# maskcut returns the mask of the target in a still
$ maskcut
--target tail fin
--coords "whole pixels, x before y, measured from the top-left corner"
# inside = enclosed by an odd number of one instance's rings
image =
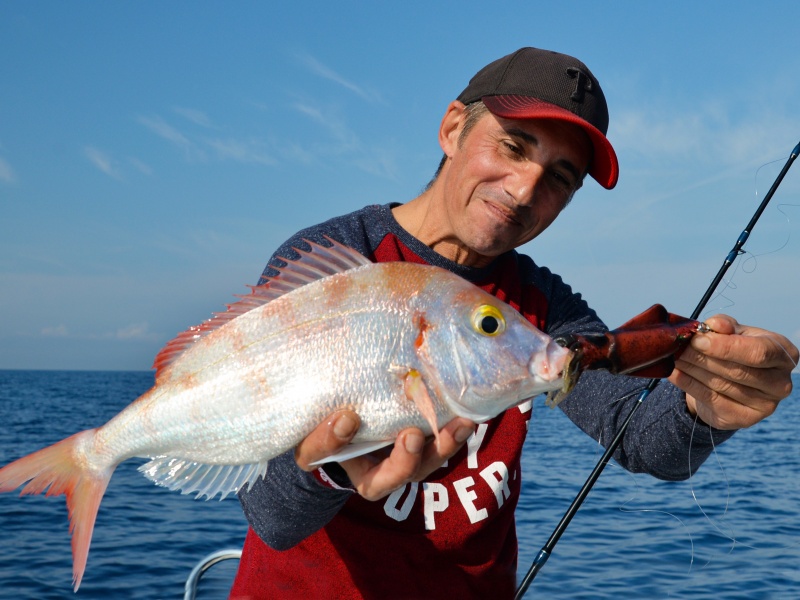
[[[45,492],[46,496],[65,494],[72,538],[73,568],[73,584],[75,592],[79,588],[84,572],[93,530],[99,505],[116,464],[106,469],[95,469],[89,462],[83,448],[94,436],[96,430],[87,430],[74,435],[48,447],[21,458],[0,469],[0,492],[8,492],[26,484],[19,495],[39,494]]]

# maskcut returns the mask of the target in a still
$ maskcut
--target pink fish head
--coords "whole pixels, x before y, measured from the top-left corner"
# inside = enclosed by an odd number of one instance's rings
[[[418,353],[422,358],[437,393],[455,414],[480,422],[541,393],[559,389],[562,385],[566,359],[571,353],[538,329],[512,307],[467,282],[453,280],[436,294],[425,294],[429,302],[425,312],[426,325]]]

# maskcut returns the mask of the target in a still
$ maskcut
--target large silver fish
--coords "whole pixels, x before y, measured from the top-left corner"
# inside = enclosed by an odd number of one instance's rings
[[[83,576],[98,507],[116,465],[134,456],[151,459],[139,469],[156,484],[209,497],[236,491],[265,473],[270,459],[299,444],[330,412],[345,408],[355,410],[363,421],[352,446],[330,460],[342,460],[391,444],[402,429],[413,425],[433,434],[456,415],[482,422],[533,396],[560,387],[566,358],[571,354],[524,319],[516,310],[452,273],[436,267],[402,262],[376,264],[336,242],[330,249],[314,244],[276,277],[207,322],[182,333],[157,355],[155,386],[103,426],[82,432],[0,468],[0,493],[23,486],[22,494],[66,494],[72,537],[74,589],[78,589]]]

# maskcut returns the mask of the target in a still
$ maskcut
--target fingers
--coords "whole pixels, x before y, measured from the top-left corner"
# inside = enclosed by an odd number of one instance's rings
[[[669,380],[686,393],[686,404],[691,414],[698,416],[705,423],[719,430],[732,430],[750,427],[774,413],[781,399],[761,395],[753,388],[749,394],[744,386],[734,386],[723,380],[710,380],[701,372],[694,371],[697,378],[686,373],[693,370],[685,364],[676,364],[676,370],[670,375]]]
[[[676,369],[668,379],[687,394],[687,407],[707,423],[719,429],[733,429],[751,426],[774,412],[779,402],[790,394],[792,389],[791,372],[797,362],[798,350],[786,337],[761,329],[740,324],[728,316],[718,315],[706,321],[714,332],[694,336],[691,344],[676,363]]]
[[[351,482],[360,495],[371,500],[380,499],[410,481],[419,481],[440,467],[462,447],[475,428],[475,424],[466,419],[455,418],[440,431],[438,440],[427,442],[422,431],[412,427],[401,432],[388,455],[384,452],[374,453],[354,458],[341,463]],[[299,467],[307,471],[315,470],[313,463],[333,455],[352,440],[361,424],[358,416],[354,411],[341,410],[333,414],[302,441],[295,449],[295,459]]]
[[[359,494],[369,500],[376,500],[384,497],[410,481],[420,481],[442,466],[446,460],[455,454],[474,431],[475,425],[466,419],[457,418],[446,425],[440,432],[439,439],[426,444],[423,432],[415,428],[406,429],[400,433],[389,455],[382,460],[374,455],[361,456],[341,463]]]
[[[310,465],[315,462],[330,456],[349,443],[355,435],[360,425],[360,419],[354,411],[341,410],[334,413],[325,422],[320,425],[295,448],[295,460],[302,470],[311,471],[317,467]]]
[[[772,367],[793,369],[798,364],[798,350],[785,336],[759,328],[739,324],[733,318],[723,315],[716,315],[705,322],[712,328],[713,332],[694,336],[691,342],[691,347],[707,356],[743,365],[761,368],[768,368]]]
[[[455,418],[440,431],[439,438],[425,446],[420,467],[414,477],[414,481],[420,481],[439,468],[462,447],[466,440],[475,432],[475,423],[463,418]]]
[[[714,390],[742,401],[753,394],[779,400],[788,396],[792,389],[791,372],[797,364],[799,350],[784,336],[758,328],[738,324],[733,318],[719,315],[706,321],[716,332],[694,335],[689,347],[678,360],[680,369]]]
[[[380,499],[411,480],[421,464],[423,447],[425,443],[424,435],[417,429],[410,429],[403,432],[399,435],[388,457],[381,460],[377,455],[360,456],[340,463],[349,477],[352,484],[360,495],[369,500],[375,500]]]
[[[726,396],[740,402],[747,402],[750,398],[763,397],[778,401],[788,396],[792,389],[791,370],[774,367],[768,368],[750,367],[734,362],[713,358],[690,349],[686,351],[676,363],[676,369],[693,378],[696,385],[706,386],[712,391]],[[678,385],[688,393],[697,393],[696,389],[685,389],[683,385]]]

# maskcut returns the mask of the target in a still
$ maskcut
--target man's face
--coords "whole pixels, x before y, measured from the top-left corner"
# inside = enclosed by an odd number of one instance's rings
[[[582,178],[588,167],[591,146],[587,136],[577,125],[556,120],[509,120],[486,113],[461,140],[458,136],[464,121],[442,139],[443,148],[451,160],[445,173],[444,188],[446,210],[450,228],[459,241],[476,253],[485,257],[494,257],[530,241],[551,224],[581,184]]]

